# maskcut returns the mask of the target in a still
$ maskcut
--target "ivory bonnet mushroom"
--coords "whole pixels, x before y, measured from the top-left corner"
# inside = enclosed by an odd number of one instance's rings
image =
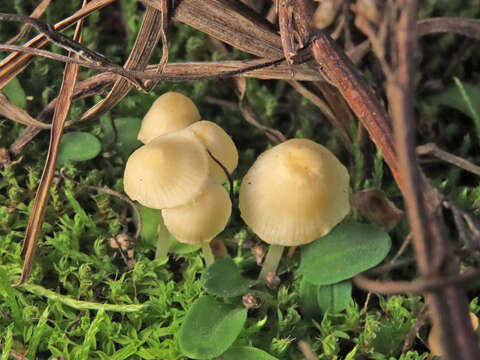
[[[349,175],[346,169],[330,151],[321,145],[307,139],[292,139],[276,146],[264,152],[255,162],[243,179],[240,191],[240,204],[241,216],[250,228],[263,240],[271,244],[286,246],[295,246],[308,243],[326,234],[350,212],[349,198]]]
[[[162,210],[162,216],[166,227],[173,236],[179,241],[184,243],[201,244],[207,264],[213,262],[209,242],[224,229],[231,214],[232,203],[224,187],[218,184],[208,183],[202,193],[192,201],[184,205],[178,207]]]
[[[209,242],[225,228],[231,213],[231,202],[227,192],[221,185],[208,183],[203,192],[193,200],[183,205],[177,207],[161,210],[165,225],[170,232],[178,241],[191,244]]]
[[[168,132],[184,129],[196,121],[200,120],[200,114],[195,104],[189,98],[182,94],[177,92],[167,92],[159,97],[152,105],[143,119],[139,133],[138,138],[142,143],[146,144],[155,138]]]
[[[230,136],[218,125],[210,121],[203,120],[190,125],[189,127],[200,139],[205,146],[210,152],[226,169],[230,174],[234,171],[238,163],[238,152],[236,147]],[[209,159],[210,173],[211,180],[222,185],[227,179],[227,177],[220,165],[211,158]]]
[[[206,149],[196,135],[187,129],[166,134],[158,137],[138,149],[131,155],[126,164],[124,176],[124,190],[132,200],[136,200],[143,205],[151,208],[160,209],[180,206],[192,200],[202,192],[206,185],[208,178],[208,155]]]
[[[240,188],[239,205],[242,217],[247,225],[264,241],[272,245],[266,258],[260,276],[263,281],[268,273],[276,269],[284,246],[296,246],[305,244],[325,235],[350,212],[349,195],[349,175],[346,169],[330,151],[321,145],[307,139],[291,139],[272,148],[260,155],[244,177]]]

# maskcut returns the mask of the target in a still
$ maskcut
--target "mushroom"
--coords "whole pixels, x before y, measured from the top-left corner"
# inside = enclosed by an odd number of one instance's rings
[[[210,121],[203,120],[190,125],[189,127],[198,137],[213,157],[209,159],[210,175],[210,179],[214,182],[221,184],[225,183],[227,179],[227,176],[224,170],[213,158],[215,158],[230,174],[234,171],[238,163],[238,152],[236,147],[230,136],[218,125]]]
[[[172,132],[158,137],[136,150],[129,158],[126,165],[124,176],[124,185],[125,191],[132,200],[136,200],[143,205],[151,208],[160,209],[179,206],[191,200],[201,193],[208,179],[208,155],[204,146],[192,131],[185,129],[180,131]]]
[[[308,243],[326,234],[350,212],[349,195],[349,175],[347,170],[329,150],[319,144],[307,139],[291,139],[272,148],[260,155],[244,177],[240,188],[239,203],[242,218],[249,227],[264,241],[271,244],[259,277],[260,281],[265,282],[268,273],[277,269],[284,246],[296,246]]]
[[[443,356],[443,350],[441,344],[442,344],[440,336],[440,329],[437,327],[433,326],[429,334],[428,339],[428,343],[432,357],[437,356]],[[479,320],[477,316],[471,312],[470,313],[470,317],[473,329],[477,332],[479,325]]]
[[[129,158],[125,167],[124,180],[124,189],[126,193],[132,200],[136,200],[143,205],[155,209],[161,209],[179,206],[191,201],[201,193],[207,184],[209,170],[208,155],[206,149],[196,135],[188,129],[167,133],[158,137],[136,150]],[[169,244],[169,235],[161,221],[159,225],[156,258],[166,256]]]
[[[225,227],[231,214],[232,203],[224,187],[218,184],[208,183],[202,193],[192,201],[186,204],[177,207],[162,210],[162,214],[166,228],[177,240],[183,243],[197,244],[201,244],[206,264],[208,265],[213,262],[213,255],[209,244],[212,239],[222,231]]]
[[[149,143],[153,139],[168,132],[184,129],[196,121],[200,120],[200,115],[198,110],[194,103],[187,97],[181,93],[173,92],[168,92],[156,99],[143,119],[140,130],[138,134],[138,140],[145,144]]]

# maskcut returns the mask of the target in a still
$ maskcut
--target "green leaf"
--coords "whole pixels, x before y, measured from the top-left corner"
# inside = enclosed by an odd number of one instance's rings
[[[159,224],[161,213],[160,215],[160,210],[156,209],[149,208],[137,203],[137,204],[142,220],[141,239],[150,244],[155,245],[157,238],[157,228]]]
[[[124,118],[118,118],[114,120],[114,122],[117,132],[117,141],[116,146],[119,153],[123,158],[127,158],[133,151],[143,144],[137,139],[138,133],[140,129],[141,123],[141,119],[132,117],[126,117]]]
[[[303,315],[307,317],[312,317],[319,313],[318,304],[318,290],[319,286],[311,283],[307,281],[303,276],[299,286],[299,305]]]
[[[248,280],[241,276],[240,272],[236,264],[230,257],[216,261],[208,267],[202,276],[202,281],[204,288],[210,293],[222,297],[232,297],[245,294],[254,282]]]
[[[469,95],[465,86],[459,79],[455,77],[454,80],[457,87],[461,95],[464,102],[468,109],[475,124],[478,139],[480,137],[480,107],[477,102],[472,102],[471,96]],[[477,90],[479,90],[479,97],[472,100],[479,101],[480,99],[480,88],[476,87]]]
[[[70,132],[63,135],[60,146],[57,161],[57,166],[61,166],[68,161],[86,161],[94,158],[101,152],[101,143],[94,135],[84,132]]]
[[[358,345],[356,345],[346,356],[344,360],[355,360],[355,357],[357,353],[358,349]]]
[[[346,222],[337,226],[328,234],[303,247],[301,254],[301,263],[298,270],[309,282],[319,285],[326,285],[339,282],[352,277],[361,272],[373,267],[381,262],[389,252],[391,245],[391,241],[389,235],[382,228],[371,225]]]
[[[15,76],[3,89],[3,91],[10,101],[21,108],[24,109],[26,108],[26,96],[24,91],[18,79]]]
[[[457,81],[457,85],[452,85],[446,88],[437,94],[434,95],[429,98],[429,102],[436,105],[441,105],[457,109],[473,119],[474,115],[473,111],[480,115],[480,86],[470,83],[465,83],[461,84],[465,92],[463,92]],[[473,108],[469,106],[468,101],[465,101],[465,93],[473,105]]]
[[[352,288],[351,279],[340,282],[328,285],[323,285],[318,287],[318,291],[317,295],[318,305],[323,312],[337,313],[345,309],[349,302],[351,298]]]
[[[233,305],[223,303],[210,296],[203,296],[195,302],[186,316],[185,320],[181,327],[179,335],[179,345],[185,355],[195,359],[210,359],[219,356],[227,350],[239,335],[244,325],[247,315],[247,310]]]
[[[200,249],[202,245],[196,244],[194,244],[182,243],[178,241],[172,236],[170,236],[170,238],[169,253],[173,253],[179,255],[183,255],[194,252]]]
[[[262,350],[253,347],[241,346],[233,347],[223,354],[222,357],[223,360],[277,360],[277,358],[272,356],[266,352]]]
[[[13,340],[13,334],[12,330],[14,326],[13,322],[12,324],[9,325],[7,329],[7,333],[5,337],[1,359],[2,360],[8,360],[10,356],[10,351],[12,346]]]

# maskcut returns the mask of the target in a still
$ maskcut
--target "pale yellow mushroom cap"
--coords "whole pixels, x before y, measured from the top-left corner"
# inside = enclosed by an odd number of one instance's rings
[[[295,246],[308,243],[326,234],[350,212],[349,197],[349,175],[346,169],[328,149],[308,139],[292,139],[276,146],[266,151],[260,155],[243,179],[241,186],[239,198],[239,205],[242,217],[248,226],[264,241],[271,244],[286,246]]]
[[[441,345],[440,332],[438,328],[434,326],[430,331],[428,338],[428,343],[430,350],[431,354],[435,356],[441,356],[443,355],[443,351]],[[470,313],[470,317],[473,328],[476,332],[479,326],[479,320],[477,316],[471,312]]]
[[[174,207],[184,204],[192,200],[202,192],[208,180],[208,155],[204,146],[194,133],[187,129],[169,133],[156,138],[138,149],[131,155],[127,162],[124,175],[124,189],[129,197],[145,206],[158,209]]]
[[[231,209],[232,205],[228,194],[221,184],[208,183],[203,192],[191,202],[178,207],[161,210],[165,225],[172,235],[179,241],[185,243],[204,243],[209,242],[224,229],[231,214]]]
[[[195,104],[187,97],[180,93],[174,92],[168,92],[159,97],[152,105],[143,119],[139,133],[138,138],[142,143],[146,144],[155,138],[168,132],[184,129],[196,121],[200,120],[200,114]]]
[[[189,127],[200,139],[205,146],[218,161],[226,168],[229,173],[233,172],[237,166],[238,162],[238,152],[236,147],[230,136],[218,125],[210,121],[203,120],[190,125]],[[212,181],[221,184],[226,183],[227,177],[222,168],[210,157],[209,161],[210,171],[210,177]]]

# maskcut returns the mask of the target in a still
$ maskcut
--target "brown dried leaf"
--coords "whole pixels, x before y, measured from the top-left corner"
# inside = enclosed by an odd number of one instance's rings
[[[147,66],[150,59],[164,30],[163,27],[163,20],[162,11],[148,6],[139,32],[135,43],[129,57],[124,66],[125,69],[134,70],[144,70]],[[132,83],[123,78],[117,80],[107,97],[87,111],[80,120],[87,120],[96,118],[109,111],[125,97],[133,87]],[[163,8],[163,1],[160,1],[161,9]]]
[[[392,229],[403,216],[405,212],[397,208],[393,202],[389,200],[383,191],[379,189],[366,189],[353,194],[350,201],[353,210],[358,212],[367,219],[384,227],[388,230]]]
[[[48,129],[52,127],[48,124],[46,124],[39,121],[30,116],[27,112],[10,101],[8,99],[4,94],[0,92],[0,115],[11,120],[19,123],[37,128],[44,129]]]
[[[35,198],[33,208],[31,213],[29,219],[21,252],[21,256],[24,261],[24,263],[21,275],[16,285],[20,285],[27,281],[30,275],[37,248],[38,241],[47,205],[50,186],[54,177],[55,165],[62,136],[64,124],[69,112],[76,81],[78,74],[78,65],[72,64],[66,64],[58,101],[53,117],[51,133],[50,144],[43,172]],[[74,39],[78,41],[81,39],[81,32],[83,20],[79,20],[75,29]],[[84,0],[83,7],[88,3]]]
[[[12,79],[26,68],[32,59],[34,57],[30,54],[26,54],[17,52],[9,55],[0,62],[0,89],[3,89],[8,83]],[[87,16],[91,13],[104,7],[116,1],[117,0],[92,0],[84,7],[69,17],[59,22],[54,25],[55,30],[60,31],[65,29]],[[25,46],[35,48],[42,48],[49,42],[45,35],[41,34],[35,37],[26,43]]]
[[[43,14],[49,5],[51,1],[52,0],[43,0],[34,10],[31,14],[30,17],[35,18],[40,18]],[[6,44],[14,44],[20,40],[22,39],[22,37],[26,35],[31,28],[32,26],[28,24],[25,24],[22,28],[20,32],[15,36],[6,42]]]

